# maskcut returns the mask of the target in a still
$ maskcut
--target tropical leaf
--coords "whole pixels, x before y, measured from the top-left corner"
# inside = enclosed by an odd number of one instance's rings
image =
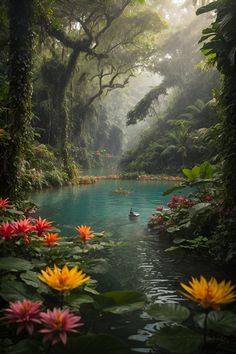
[[[33,300],[42,300],[42,298],[37,291],[33,288],[21,282],[17,281],[5,281],[5,282],[1,284],[1,291],[0,293],[2,298],[7,301],[13,301],[26,299]]]
[[[0,270],[17,271],[23,271],[28,270],[33,268],[33,264],[27,260],[21,258],[11,257],[3,257],[1,258],[0,259]]]
[[[28,271],[26,272],[21,274],[20,277],[23,281],[26,284],[35,288],[36,288],[39,293],[47,293],[50,291],[49,287],[42,283],[38,278],[38,274],[32,271]]]

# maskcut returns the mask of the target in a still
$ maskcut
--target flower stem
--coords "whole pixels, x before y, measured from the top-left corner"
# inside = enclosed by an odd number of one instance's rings
[[[61,309],[63,309],[64,303],[64,295],[62,291],[60,294],[59,302],[60,301],[59,305]]]
[[[210,312],[206,311],[205,313],[204,324],[204,345],[206,345],[207,341],[207,328],[208,330],[207,325],[208,313]]]
[[[51,350],[52,346],[50,342],[49,345],[47,349],[46,354],[49,354]]]

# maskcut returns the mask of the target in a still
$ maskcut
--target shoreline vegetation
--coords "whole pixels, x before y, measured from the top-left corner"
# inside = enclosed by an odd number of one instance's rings
[[[158,175],[151,175],[143,174],[145,175],[134,173],[130,174],[116,174],[110,175],[104,176],[106,175],[90,176],[80,176],[76,184],[80,185],[83,184],[93,184],[97,182],[97,181],[106,180],[127,180],[148,181],[174,181],[181,182],[183,179],[179,176]]]

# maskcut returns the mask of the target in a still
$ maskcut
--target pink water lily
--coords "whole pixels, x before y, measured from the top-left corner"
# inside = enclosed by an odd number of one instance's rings
[[[41,323],[40,316],[39,318],[40,311],[40,307],[42,303],[41,301],[32,302],[29,300],[25,299],[22,301],[10,302],[9,307],[5,309],[5,316],[0,319],[1,320],[5,320],[9,323],[15,323],[17,326],[17,335],[21,333],[25,328],[31,336],[34,330],[34,324],[37,323]]]
[[[66,345],[67,339],[67,332],[78,332],[77,327],[84,325],[78,322],[81,320],[81,317],[75,315],[67,310],[63,310],[56,308],[52,310],[47,309],[47,312],[40,312],[40,317],[41,321],[46,327],[38,331],[44,334],[43,342],[50,341],[53,345],[61,341]]]

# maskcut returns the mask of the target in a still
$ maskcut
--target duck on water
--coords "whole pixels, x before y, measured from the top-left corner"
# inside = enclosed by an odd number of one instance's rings
[[[140,214],[133,211],[131,207],[129,214],[129,217],[132,218],[140,217],[139,216]]]

